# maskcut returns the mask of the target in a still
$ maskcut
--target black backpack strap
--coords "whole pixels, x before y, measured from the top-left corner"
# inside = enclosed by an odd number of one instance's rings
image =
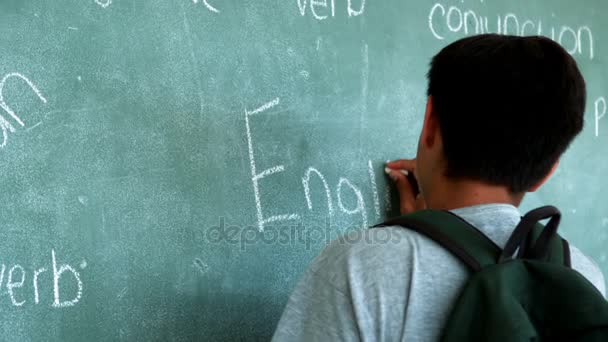
[[[382,224],[374,227],[401,226],[413,230],[433,240],[452,253],[461,260],[475,272],[476,272],[489,265],[496,264],[500,255],[502,250],[491,240],[473,226],[456,215],[446,211],[424,210],[390,220]]]
[[[413,230],[433,240],[456,256],[469,267],[476,272],[487,266],[510,260],[518,248],[517,257],[531,259],[542,260],[571,267],[570,250],[568,242],[556,233],[559,222],[559,217],[552,225],[550,221],[546,228],[538,222],[543,215],[547,217],[559,216],[559,211],[553,207],[543,207],[528,213],[517,226],[507,244],[504,251],[475,227],[456,215],[448,211],[426,210],[420,211],[393,219],[374,227],[401,226]]]
[[[570,249],[567,241],[558,235],[557,231],[561,218],[561,214],[558,209],[552,206],[544,206],[531,211],[524,216],[513,232],[499,258],[499,262],[511,261],[514,257],[515,251],[517,251],[517,258],[540,260],[567,266],[571,267],[570,258]],[[550,219],[545,227],[538,222],[545,219]]]
[[[568,242],[566,239],[560,238],[562,247],[563,263],[566,267],[571,268],[571,258],[570,247]]]
[[[571,260],[570,247],[568,241],[560,236],[559,234],[555,234],[555,236],[551,240],[549,246],[548,245],[549,250],[548,254],[543,260],[553,263],[559,264],[571,268]],[[545,227],[540,223],[535,226],[533,232],[532,241],[536,241],[542,232]],[[521,257],[519,253],[518,252],[518,257]]]

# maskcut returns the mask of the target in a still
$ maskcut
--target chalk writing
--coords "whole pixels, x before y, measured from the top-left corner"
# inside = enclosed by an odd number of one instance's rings
[[[380,211],[380,206],[379,193],[378,195],[376,180],[372,162],[370,159],[368,162],[368,173],[371,185],[373,196],[373,200],[375,212],[377,216],[380,216],[381,212]]]
[[[46,98],[42,95],[39,89],[26,77],[18,73],[14,72],[15,73],[10,73],[4,76],[0,82],[0,108],[7,114],[11,117],[21,126],[25,126],[24,122],[12,109],[6,102],[4,98],[3,92],[6,81],[12,78],[16,78],[20,79],[26,83],[43,103],[47,102]],[[15,130],[14,126],[5,118],[0,114],[0,128],[2,129],[3,139],[0,148],[2,148],[6,146],[8,134],[9,132],[13,133]]]
[[[316,168],[311,167],[305,172],[305,175],[302,179],[302,185],[304,189],[306,202],[309,210],[312,210],[312,202],[310,196],[310,188],[309,184],[311,175],[312,173],[316,174],[323,184],[326,195],[327,201],[328,213],[331,217],[333,214],[333,205],[332,201],[331,192],[327,182],[322,174]]]
[[[297,0],[297,5],[301,16],[306,16],[308,9],[315,20],[324,20],[330,17],[336,17],[336,0]],[[347,0],[345,5],[347,17],[355,17],[363,15],[365,11],[366,0]]]
[[[193,262],[193,265],[197,268],[200,273],[201,274],[203,275],[207,273],[209,269],[209,266],[199,258],[195,258]]]
[[[8,281],[6,286],[12,303],[15,306],[22,306],[25,302],[25,300],[21,301],[16,300],[13,288],[19,288],[23,287],[25,279],[25,272],[22,266],[18,265],[14,265],[9,272]],[[13,272],[17,269],[20,273],[20,280],[17,282],[13,282]]]
[[[34,298],[35,304],[38,304],[39,302],[39,297],[38,282],[38,278],[41,273],[46,272],[46,269],[44,268],[40,268],[35,271],[34,272],[33,282],[34,290]]]
[[[62,307],[68,307],[73,306],[78,303],[82,296],[83,284],[80,277],[79,273],[71,266],[67,264],[61,265],[59,269],[57,267],[57,263],[54,249],[52,252],[53,280],[54,297],[53,306],[61,308]],[[74,278],[77,282],[77,293],[75,297],[70,300],[60,301],[60,288],[59,283],[62,276],[64,272],[70,272]]]
[[[63,264],[59,265],[54,248],[51,252],[52,279],[53,295],[47,302],[54,308],[63,308],[73,306],[79,303],[83,294],[83,284],[80,273],[73,267],[68,264]],[[23,266],[16,264],[9,268],[3,263],[0,268],[0,289],[5,287],[12,306],[22,306],[27,303],[27,297],[23,292],[25,285],[26,287],[27,272]],[[32,278],[33,296],[33,301],[34,305],[38,305],[41,301],[41,295],[40,291],[41,279],[48,285],[51,281],[50,277],[43,277],[47,270],[43,267],[34,269]],[[75,284],[76,289],[76,293],[71,295],[63,294],[61,290],[63,284],[69,283],[70,279],[65,277],[68,273],[71,277],[72,284]],[[86,260],[81,263],[81,270],[86,266]],[[3,282],[6,278],[6,283]],[[6,272],[8,274],[5,278]]]
[[[103,8],[107,8],[112,2],[112,0],[95,0],[95,3],[102,7]]]
[[[279,104],[280,100],[281,99],[277,98],[252,111],[245,110],[245,118],[247,139],[251,173],[251,179],[253,186],[256,206],[258,225],[259,231],[264,231],[264,225],[268,223],[272,223],[280,221],[300,219],[299,215],[295,214],[291,214],[277,215],[266,218],[263,213],[259,185],[259,181],[271,175],[284,171],[285,169],[283,165],[278,165],[270,168],[258,173],[256,165],[249,119],[252,116],[263,113]]]
[[[120,300],[122,300],[127,293],[129,288],[125,287],[117,294],[116,298]]]
[[[604,97],[601,97],[596,100],[594,104],[595,110],[594,116],[595,120],[595,137],[599,137],[600,130],[599,132],[599,126],[600,120],[602,120],[606,114],[607,109],[607,105],[606,101]]]
[[[339,181],[336,187],[335,195],[338,202],[338,207],[342,213],[349,215],[361,215],[362,223],[362,227],[367,227],[368,223],[368,218],[367,207],[360,188],[355,185],[348,179],[344,177],[340,177]],[[312,211],[314,206],[311,196],[311,176],[314,174],[320,180],[325,192],[326,202],[329,216],[333,217],[335,214],[332,197],[332,192],[328,184],[324,175],[316,168],[310,166],[302,179],[302,184],[304,191],[304,195],[308,210]],[[368,163],[368,173],[374,207],[374,213],[377,219],[381,218],[381,213],[379,195],[375,175],[372,166],[371,159]],[[344,195],[343,188],[350,190],[356,199],[356,206],[348,209],[344,203]],[[385,189],[387,198],[390,198],[390,189],[386,186]],[[390,204],[385,207],[386,212],[390,210]]]
[[[348,16],[351,17],[355,16],[359,16],[363,14],[365,9],[365,0],[361,0],[360,3],[359,9],[355,10],[352,5],[352,0],[348,0]]]
[[[202,0],[203,5],[210,11],[216,13],[220,13],[220,11],[216,8],[208,3],[208,0]],[[196,4],[200,1],[198,0],[193,0],[193,3]]]
[[[594,58],[594,42],[592,30],[586,25],[574,27],[558,24],[551,26],[538,19],[533,20],[528,18],[522,19],[515,13],[496,14],[496,21],[487,16],[483,16],[472,10],[454,6],[450,6],[440,3],[436,3],[430,8],[428,19],[428,25],[432,36],[437,39],[442,40],[449,36],[464,34],[464,35],[490,33],[507,34],[523,36],[532,35],[544,35],[561,44],[572,55],[585,55],[592,59]],[[494,27],[489,22],[496,23]]]
[[[284,165],[277,165],[260,172],[257,169],[254,150],[254,144],[251,134],[250,117],[263,113],[279,105],[280,101],[278,98],[252,111],[245,111],[245,122],[252,182],[259,230],[263,232],[265,224],[289,220],[299,220],[301,217],[300,213],[277,215],[269,217],[265,217],[261,198],[261,191],[259,181],[275,174],[287,171]],[[362,227],[367,227],[369,220],[366,203],[361,189],[345,177],[341,176],[335,188],[335,197],[337,201],[337,207],[340,213],[348,215],[360,215]],[[313,183],[322,185],[325,196],[325,203],[320,207],[327,208],[328,217],[333,217],[336,213],[333,199],[332,190],[326,178],[321,171],[314,166],[310,166],[303,173],[301,182],[304,193],[304,198],[308,211],[312,211],[316,207],[312,197],[311,190]],[[372,194],[374,213],[377,219],[381,217],[381,206],[378,186],[372,162],[370,159],[367,164],[367,173]],[[344,203],[350,197],[355,197],[355,206]],[[389,192],[385,196],[387,203],[390,199],[390,191],[389,187],[382,187],[384,191]],[[385,204],[386,210],[390,210],[390,203]]]
[[[340,178],[338,185],[337,192],[338,203],[341,210],[345,213],[349,215],[353,215],[360,214],[362,217],[362,227],[368,227],[368,221],[366,209],[364,200],[360,190],[351,183],[348,179],[344,178]],[[344,185],[348,186],[355,195],[357,200],[357,206],[353,209],[349,209],[344,206],[342,198],[342,188]]]

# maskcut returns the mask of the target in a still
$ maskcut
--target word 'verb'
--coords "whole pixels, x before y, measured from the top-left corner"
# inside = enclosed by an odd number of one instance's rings
[[[304,16],[309,12],[316,20],[324,20],[330,17],[335,17],[337,8],[340,4],[336,5],[336,2],[341,0],[298,0],[297,4],[301,15]],[[351,0],[343,1],[348,17],[356,17],[361,15],[364,13],[365,9],[366,0]]]
[[[19,307],[27,303],[40,304],[48,304],[55,308],[62,308],[74,306],[81,300],[83,293],[83,284],[80,273],[72,266],[68,264],[59,264],[54,248],[51,251],[51,267],[41,267],[35,268],[29,273],[19,264],[10,265],[0,264],[0,291],[6,289],[11,305]],[[83,260],[79,266],[82,270],[87,266],[86,261]],[[0,306],[5,304],[2,300]],[[52,285],[52,297],[50,289]],[[31,288],[31,292],[27,290]]]

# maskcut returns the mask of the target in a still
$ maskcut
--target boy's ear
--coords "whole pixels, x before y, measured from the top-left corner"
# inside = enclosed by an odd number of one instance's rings
[[[560,161],[559,158],[554,164],[552,168],[548,174],[540,181],[534,186],[530,189],[529,188],[528,192],[534,192],[538,190],[553,174],[559,165]]]
[[[429,96],[427,100],[425,115],[421,137],[421,142],[428,148],[432,148],[437,138],[439,125],[436,112],[434,106],[433,97]]]

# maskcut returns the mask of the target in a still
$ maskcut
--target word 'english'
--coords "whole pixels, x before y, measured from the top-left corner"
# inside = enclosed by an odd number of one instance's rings
[[[308,210],[312,212],[313,206],[310,190],[311,181],[316,178],[322,185],[325,193],[327,210],[329,217],[333,217],[338,209],[346,215],[360,215],[362,227],[367,227],[369,222],[368,211],[361,189],[345,177],[339,177],[333,196],[331,188],[324,175],[317,168],[310,166],[304,172],[301,181],[305,199]],[[254,150],[250,119],[267,111],[280,104],[281,99],[277,98],[252,111],[245,110],[245,122],[252,183],[253,187],[256,208],[258,228],[260,232],[264,231],[265,225],[282,221],[300,220],[302,216],[298,213],[286,213],[267,217],[264,213],[261,197],[260,181],[272,175],[285,171],[285,165],[276,165],[262,171],[258,171]],[[381,214],[380,197],[371,159],[368,163],[368,176],[373,196],[374,212],[378,218]],[[345,204],[344,195],[347,191],[356,198],[356,205],[349,207]],[[386,211],[390,211],[390,190],[387,185],[385,189],[385,203]],[[337,207],[333,200],[334,195],[337,200]]]

